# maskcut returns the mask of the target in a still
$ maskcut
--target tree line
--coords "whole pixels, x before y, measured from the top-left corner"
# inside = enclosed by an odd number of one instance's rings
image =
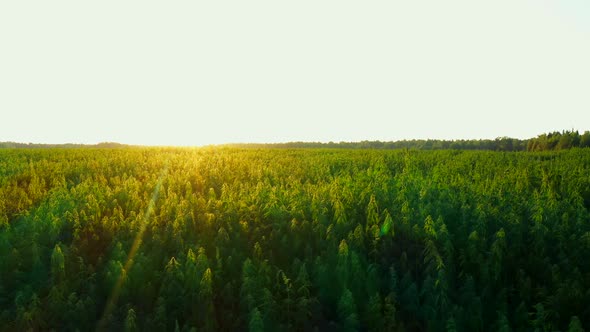
[[[298,142],[276,143],[246,143],[226,144],[222,146],[240,148],[281,148],[285,149],[302,148],[315,149],[319,148],[338,149],[405,149],[428,150],[467,150],[512,151],[548,151],[590,147],[590,131],[586,131],[582,134],[575,130],[567,131],[560,132],[556,131],[539,135],[535,138],[525,139],[519,139],[507,137],[499,137],[495,139],[474,139],[468,140],[464,139],[454,140],[422,139],[391,141],[332,142]],[[93,145],[75,144],[40,144],[30,143],[0,142],[0,148],[105,148],[121,148],[134,146],[111,142],[105,142]]]
[[[573,148],[583,148],[590,147],[590,131],[586,131],[582,134],[577,131],[571,131],[553,132],[536,136],[538,137],[527,139],[519,139],[507,137],[499,137],[495,139],[475,139],[467,140],[463,139],[455,140],[421,139],[393,141],[372,141],[350,142],[330,142],[326,143],[316,142],[296,142],[261,144],[231,144],[228,146],[244,148],[318,148],[341,149],[381,149],[385,150],[392,149],[438,150],[478,150],[501,151],[507,152],[512,151],[544,151],[561,150]]]

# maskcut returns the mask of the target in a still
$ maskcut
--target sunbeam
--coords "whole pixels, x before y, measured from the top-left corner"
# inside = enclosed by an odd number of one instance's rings
[[[143,236],[149,219],[153,213],[156,201],[157,201],[161,186],[168,170],[168,164],[166,163],[158,179],[158,181],[154,190],[150,201],[146,209],[139,229],[133,243],[122,271],[110,294],[101,318],[98,323],[96,331],[103,331],[105,322],[107,318],[111,313],[117,302],[122,287],[125,280],[125,275],[131,268],[133,264],[133,260],[142,242]]]

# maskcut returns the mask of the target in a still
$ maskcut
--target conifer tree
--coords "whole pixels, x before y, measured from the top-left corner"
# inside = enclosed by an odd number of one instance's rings
[[[264,330],[264,325],[260,312],[256,307],[252,311],[248,326],[249,326],[249,331],[252,332],[263,332]]]
[[[131,309],[128,310],[127,315],[125,320],[125,324],[124,328],[125,332],[134,332],[138,331],[136,320],[136,315],[135,310],[131,308]]]
[[[56,244],[53,250],[51,257],[51,272],[54,285],[64,281],[66,272],[65,269],[65,259],[59,244]]]
[[[344,331],[357,331],[359,328],[359,322],[357,313],[356,308],[352,294],[348,289],[344,289],[342,294],[338,303],[338,314],[340,322],[341,329]]]

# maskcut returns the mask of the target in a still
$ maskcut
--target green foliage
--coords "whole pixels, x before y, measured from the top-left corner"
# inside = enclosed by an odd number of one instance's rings
[[[263,332],[264,330],[264,324],[261,315],[260,311],[256,308],[255,307],[252,311],[250,320],[248,325],[249,329],[247,329],[251,332]]]
[[[572,316],[569,324],[567,332],[583,332],[584,330],[578,317],[576,316]]]
[[[578,131],[573,131],[553,132],[546,134],[542,134],[535,138],[530,139],[527,144],[528,151],[562,150],[577,147],[590,147],[590,131],[586,131],[581,136]]]
[[[440,151],[401,151],[204,148],[48,149],[0,149],[0,331],[29,330],[74,330],[285,331],[342,330],[382,331],[589,330],[590,282],[590,150],[569,148],[590,146],[590,134],[567,132],[532,140],[528,149],[543,152]],[[523,151],[522,142],[501,138],[489,145],[490,149]],[[454,147],[477,147],[469,142],[454,142]],[[444,147],[433,141],[432,150]]]
[[[359,323],[358,316],[356,310],[356,306],[353,299],[352,294],[348,289],[345,289],[342,294],[338,303],[338,315],[340,322],[340,326],[342,331],[357,331],[359,327]]]
[[[387,210],[385,210],[384,215],[385,215],[383,224],[382,224],[380,232],[380,236],[384,236],[390,234],[393,236],[395,233],[392,217],[391,216]]]
[[[498,317],[496,325],[496,331],[501,332],[508,332],[512,331],[510,324],[507,318],[503,313],[499,312],[498,315]]]
[[[125,332],[134,332],[138,331],[136,320],[136,314],[134,310],[133,309],[129,309],[126,316],[124,328]]]
[[[65,278],[65,259],[60,246],[56,244],[53,250],[51,257],[51,271],[54,283],[56,284],[63,281]]]

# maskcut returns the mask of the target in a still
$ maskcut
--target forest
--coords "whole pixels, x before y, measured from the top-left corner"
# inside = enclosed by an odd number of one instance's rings
[[[211,147],[199,148],[157,148],[153,147],[99,148],[0,149],[0,331],[579,331],[590,330],[590,152],[581,137],[562,150],[559,139],[542,135],[519,152],[450,150],[319,149]]]

